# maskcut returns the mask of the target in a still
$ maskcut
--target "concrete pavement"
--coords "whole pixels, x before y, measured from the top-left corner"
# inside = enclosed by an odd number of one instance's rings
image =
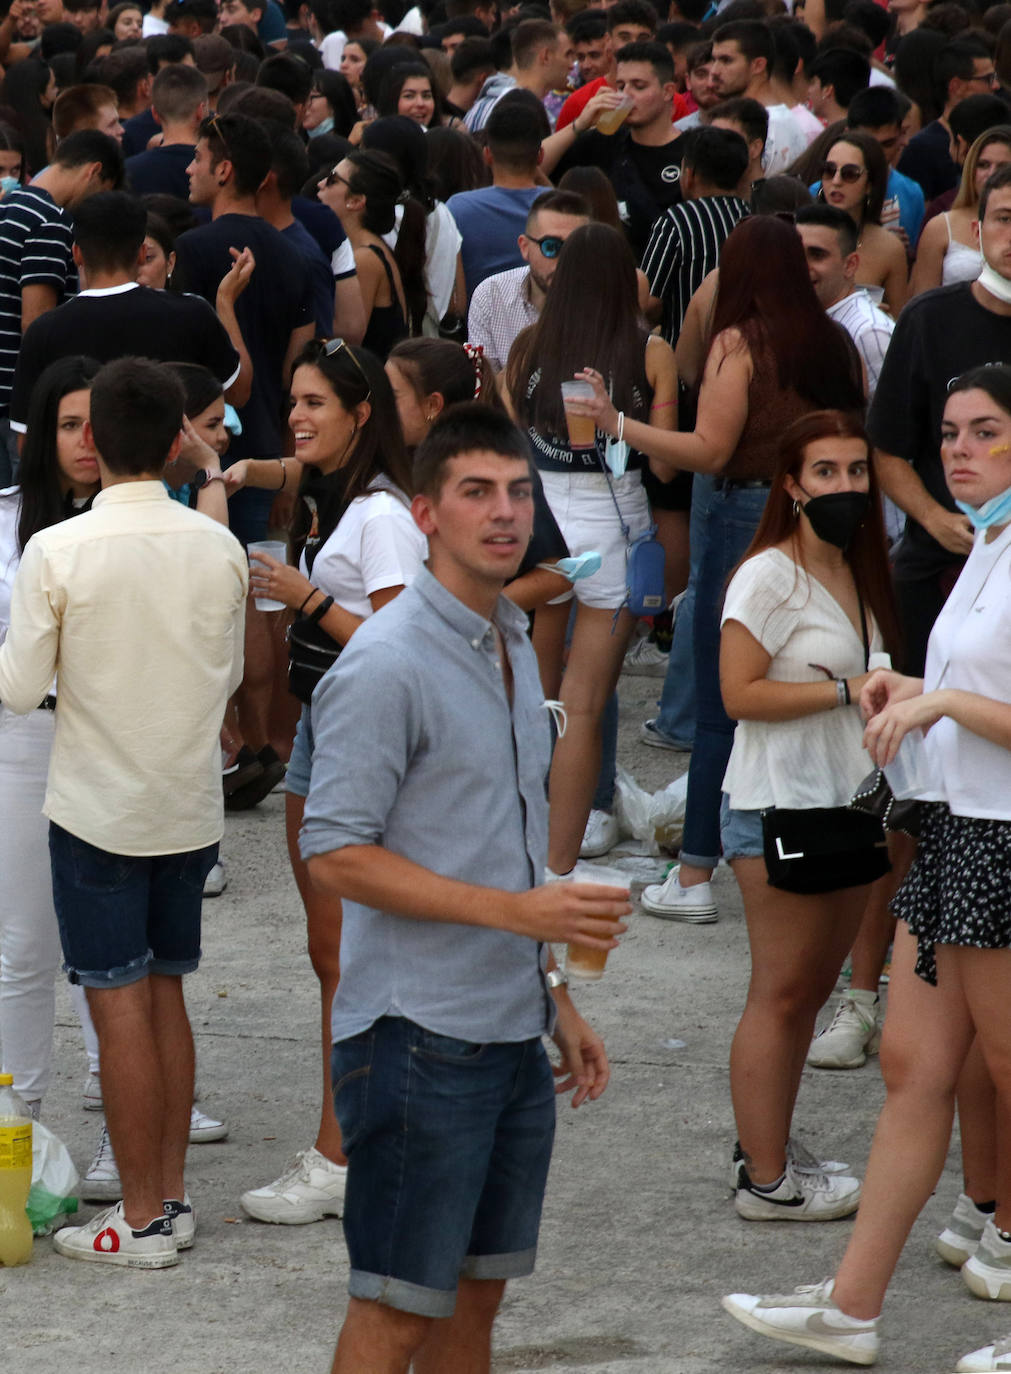
[[[734,1134],[727,1082],[728,1049],[747,985],[748,953],[740,902],[731,874],[722,868],[715,879],[720,923],[692,928],[637,913],[602,982],[576,989],[579,1006],[604,1034],[614,1069],[605,1098],[574,1112],[562,1101],[536,1277],[512,1284],[498,1323],[495,1372],[558,1371],[574,1374],[774,1374],[844,1368],[835,1362],[754,1337],[721,1312],[718,1298],[727,1291],[784,1291],[832,1272],[851,1225],[748,1224],[735,1217],[726,1180]],[[339,1221],[290,1229],[245,1220],[237,1201],[243,1190],[270,1182],[293,1152],[312,1143],[318,1109],[318,1000],[305,946],[303,917],[283,848],[283,797],[273,796],[252,813],[229,818],[223,851],[231,880],[225,896],[204,904],[204,965],[187,983],[203,1108],[230,1123],[223,1143],[190,1147],[188,1181],[198,1220],[197,1244],[173,1270],[147,1273],[65,1261],[39,1239],[32,1266],[0,1273],[2,1367],[11,1374],[135,1374],[278,1374],[322,1374],[328,1367],[345,1304],[347,1266]],[[930,1248],[960,1188],[954,1154],[938,1192],[917,1224],[887,1301],[880,1368],[888,1374],[949,1374],[960,1355],[1011,1328],[1011,1311],[975,1300]],[[862,1173],[882,1092],[876,1058],[859,1072],[806,1072],[796,1122],[798,1134],[821,1155],[848,1160]],[[44,1117],[66,1142],[83,1174],[97,1140],[99,1118],[79,1105],[86,1060],[64,985],[58,1001],[57,1070]],[[652,791],[686,767],[688,758],[641,746],[636,732],[660,690],[654,679],[623,678],[620,761]],[[639,883],[660,877],[664,863],[620,856],[619,863]]]

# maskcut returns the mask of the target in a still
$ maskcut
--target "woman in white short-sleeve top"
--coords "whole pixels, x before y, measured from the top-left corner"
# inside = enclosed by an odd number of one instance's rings
[[[821,1166],[790,1138],[793,1109],[818,1010],[829,996],[859,926],[869,887],[865,884],[810,896],[770,887],[763,853],[761,813],[770,808],[811,809],[845,806],[869,769],[858,702],[870,654],[881,652],[893,638],[894,626],[884,532],[866,436],[857,418],[838,411],[819,411],[801,418],[785,432],[762,523],[727,589],[722,618],[720,673],[725,710],[739,721],[725,780],[720,839],[743,896],[752,963],[748,1000],[730,1051],[731,1089],[739,1139],[733,1172],[736,1210],[748,1220],[827,1220],[856,1210],[861,1187],[841,1166]]]

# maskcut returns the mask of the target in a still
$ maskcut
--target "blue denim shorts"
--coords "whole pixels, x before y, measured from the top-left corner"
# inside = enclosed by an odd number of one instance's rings
[[[473,1043],[433,1033],[404,1018],[382,1017],[362,1033],[334,1044],[332,1055],[334,1102],[349,1163],[343,1222],[350,1260],[349,1294],[423,1316],[442,1318],[453,1315],[459,1279],[502,1280],[529,1274],[533,1271],[541,1211],[554,1136],[555,1102],[553,1075],[540,1038],[514,1043]]]
[[[250,542],[262,541],[267,538],[270,514],[277,491],[246,487],[233,494],[228,501],[229,528],[245,549]]]
[[[137,981],[152,973],[176,977],[196,970],[200,959],[201,906],[204,881],[218,856],[218,845],[169,855],[145,857],[117,855],[95,847],[50,821],[49,839],[55,908],[69,981],[86,987],[115,988]]]
[[[721,798],[720,819],[720,835],[724,859],[764,857],[764,849],[760,810],[736,810],[731,808],[728,794],[723,793]]]
[[[311,765],[313,745],[313,735],[311,723],[310,706],[304,705],[298,722],[285,776],[285,791],[303,798],[308,797],[311,775]]]

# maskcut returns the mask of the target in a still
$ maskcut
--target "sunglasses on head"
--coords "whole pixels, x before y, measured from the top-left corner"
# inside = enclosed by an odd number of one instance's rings
[[[564,244],[565,240],[559,236],[548,235],[539,239],[528,235],[528,240],[537,245],[545,258],[551,260],[558,256]]]
[[[371,396],[371,386],[368,378],[362,366],[351,347],[340,336],[329,339],[317,339],[313,341],[318,350],[321,357],[333,357],[343,350],[360,375],[368,390],[367,401]]]
[[[856,164],[838,164],[831,161],[825,161],[821,168],[821,180],[833,180],[838,175],[844,184],[855,184],[865,174],[867,169]]]

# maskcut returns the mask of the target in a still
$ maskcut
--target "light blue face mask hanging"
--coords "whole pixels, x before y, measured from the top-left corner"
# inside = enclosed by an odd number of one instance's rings
[[[1009,488],[986,501],[981,507],[976,508],[965,502],[956,500],[955,504],[968,518],[976,530],[983,530],[1011,523],[1011,486]]]
[[[538,567],[559,573],[574,582],[578,580],[592,576],[598,572],[602,564],[602,555],[596,551],[587,551],[580,555],[561,558],[554,563],[539,563]]]
[[[607,465],[613,475],[620,478],[626,473],[630,451],[627,442],[609,436],[606,441],[604,457]],[[609,389],[609,394],[613,402],[613,384]]]
[[[224,423],[226,429],[234,436],[242,435],[242,422],[236,410],[230,403],[226,402],[225,406]]]
[[[18,178],[10,176],[0,177],[0,190],[5,195],[10,192],[20,188],[21,183]]]
[[[328,116],[312,129],[306,131],[310,140],[332,132],[334,125],[334,120],[333,116]]]

